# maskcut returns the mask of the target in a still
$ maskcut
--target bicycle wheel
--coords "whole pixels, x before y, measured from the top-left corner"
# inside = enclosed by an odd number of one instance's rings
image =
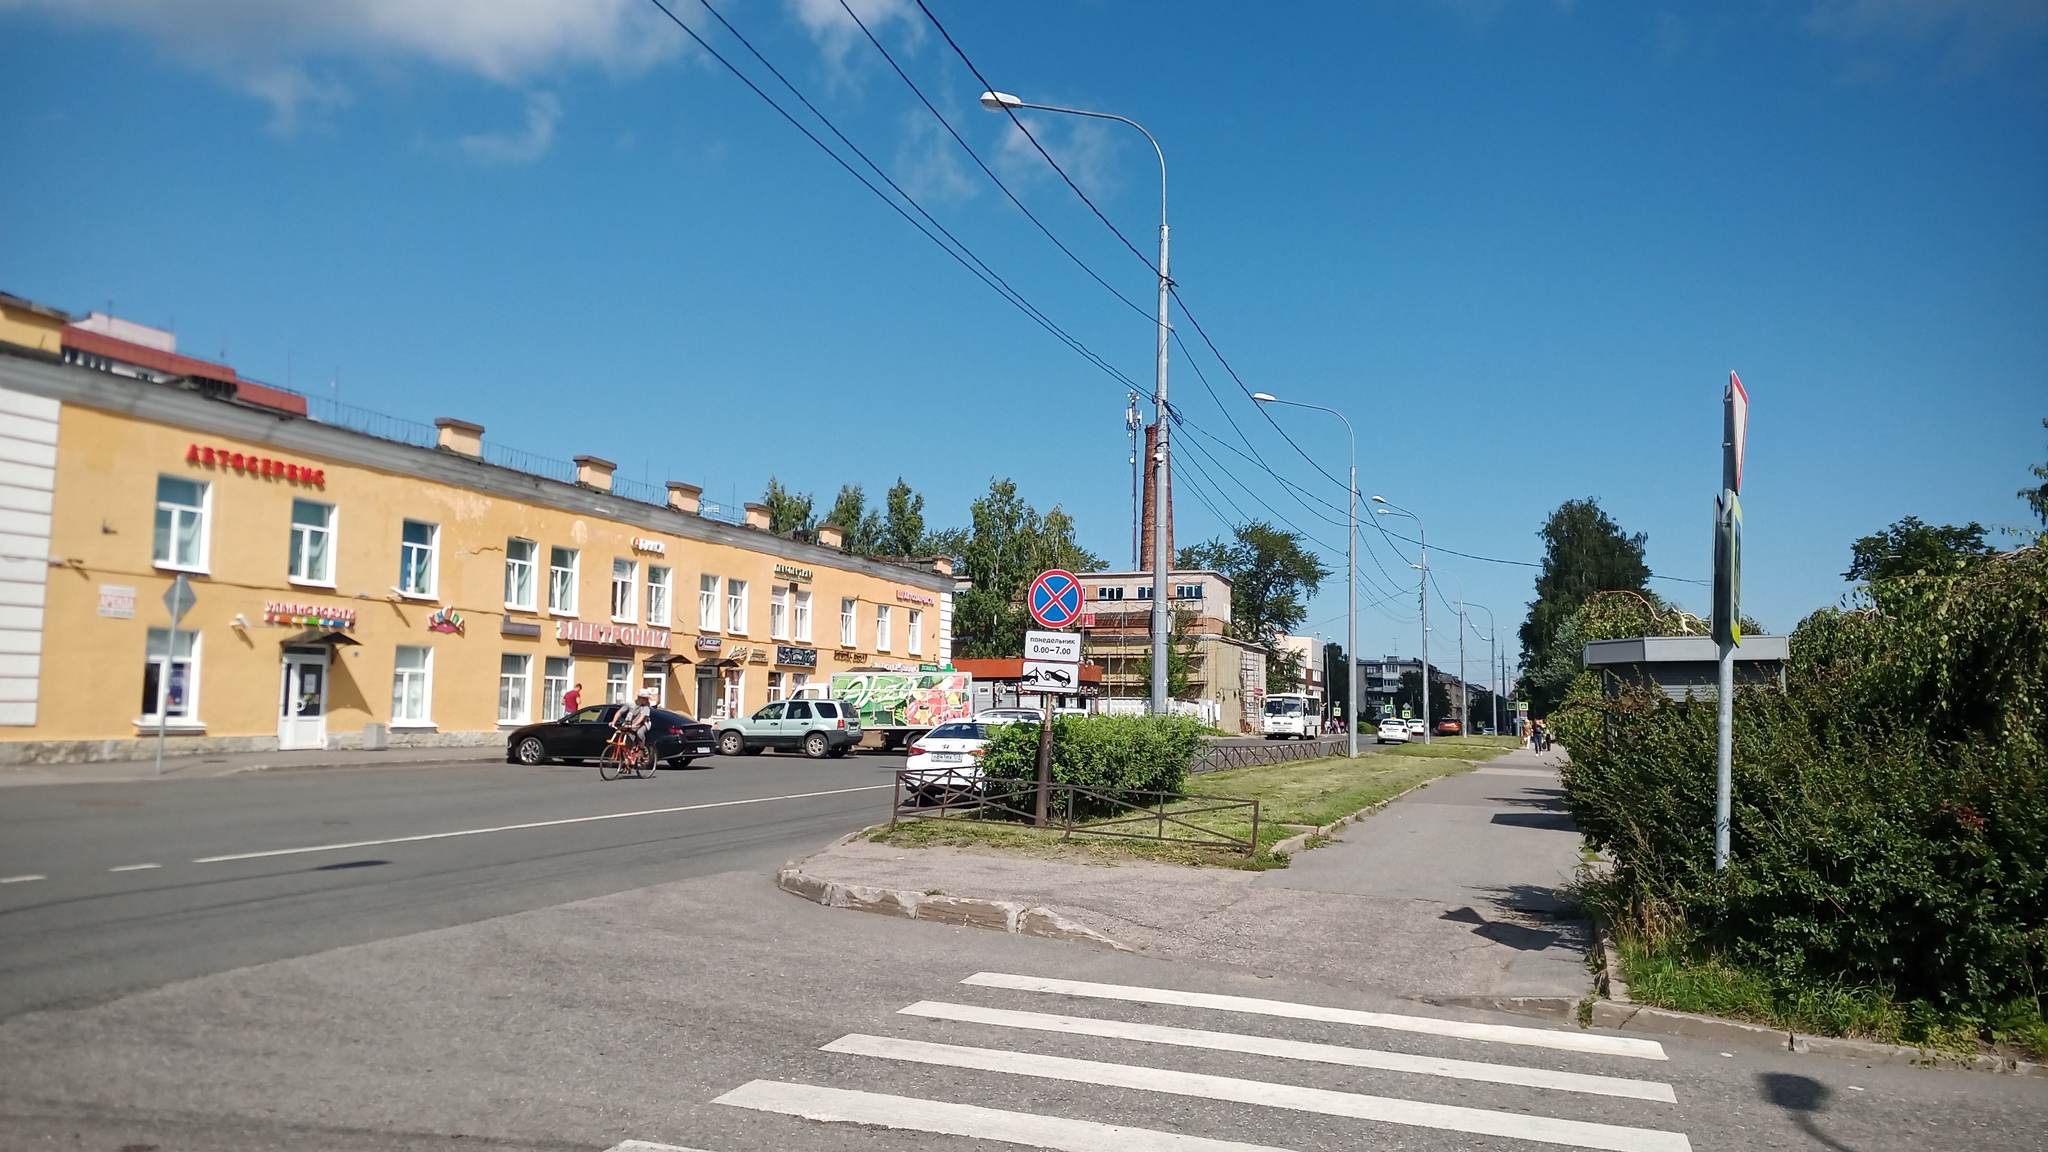
[[[598,767],[601,779],[608,781],[617,779],[620,775],[623,765],[621,750],[616,743],[607,744],[599,761]]]
[[[651,746],[642,746],[636,750],[635,771],[640,778],[654,778],[657,774],[660,763]]]

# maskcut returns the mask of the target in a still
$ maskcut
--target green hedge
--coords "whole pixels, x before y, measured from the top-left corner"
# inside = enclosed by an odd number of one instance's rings
[[[2017,1011],[2039,1015],[2048,980],[2048,710],[2048,557],[2038,548],[1984,562],[1968,571],[1873,588],[1869,608],[1817,612],[1794,631],[1787,690],[1745,689],[1736,700],[1731,867],[1713,872],[1715,706],[1710,702],[1671,702],[1644,692],[1606,698],[1591,675],[1582,676],[1552,725],[1572,755],[1564,774],[1574,818],[1614,865],[1592,894],[1623,930],[1654,949],[1695,955],[1761,975],[1789,996],[1818,987],[1869,989],[1952,1017],[1993,1021]]]
[[[1204,749],[1204,726],[1196,719],[1183,716],[1060,716],[1053,719],[1052,780],[1107,792],[1134,790],[1180,793],[1191,768]],[[992,727],[983,767],[986,780],[992,785],[1001,781],[1035,781],[1040,724],[1013,723]]]

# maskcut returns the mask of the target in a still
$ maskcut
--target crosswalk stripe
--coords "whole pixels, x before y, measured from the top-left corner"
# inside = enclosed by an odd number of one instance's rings
[[[1130,1040],[1453,1078],[1675,1103],[1673,1089],[1666,1083],[1416,1055],[1251,1035],[926,1001],[901,1009],[901,1014],[995,1026]]]
[[[1660,1043],[1648,1040],[1591,1033],[1497,1025],[1354,1010],[1258,998],[1015,975],[982,971],[960,981],[967,985],[1134,1002],[1209,1009],[1346,1024],[1472,1040],[1532,1046],[1567,1051],[1658,1060],[1669,1059]]]
[[[607,1152],[702,1152],[704,1150],[632,1139],[620,1142],[605,1151]]]
[[[1153,1130],[892,1095],[756,1079],[715,1099],[714,1103],[802,1117],[816,1121],[864,1124],[1005,1142],[1065,1152],[1285,1152],[1272,1147]]]
[[[1681,1133],[1422,1102],[1199,1073],[867,1035],[855,1033],[823,1045],[823,1051],[1155,1092],[1476,1134],[1515,1138],[1615,1152],[1691,1152],[1688,1138]]]

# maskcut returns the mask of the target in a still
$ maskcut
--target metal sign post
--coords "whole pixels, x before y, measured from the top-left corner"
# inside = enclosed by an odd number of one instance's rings
[[[1747,394],[1736,373],[1732,372],[1724,397],[1723,486],[1716,503],[1712,629],[1718,650],[1716,815],[1715,820],[1715,869],[1724,871],[1729,861],[1732,808],[1732,737],[1735,688],[1734,673],[1735,651],[1741,640],[1740,594],[1742,515],[1739,497],[1746,444]]]
[[[1069,688],[1078,693],[1081,640],[1079,633],[1031,630],[1026,632],[1023,664],[1019,686],[1032,685],[1039,687],[1044,711],[1040,730],[1036,777],[1034,825],[1042,827],[1048,824],[1052,741],[1053,701],[1055,689]],[[1033,618],[1050,630],[1075,621],[1081,615],[1082,587],[1072,573],[1054,569],[1040,575],[1033,583],[1027,598]]]
[[[155,774],[161,776],[168,713],[172,690],[176,680],[175,674],[177,645],[182,617],[193,607],[196,599],[187,576],[180,572],[162,598],[172,618],[163,670],[160,675],[158,698],[156,702],[159,718],[155,755]]]

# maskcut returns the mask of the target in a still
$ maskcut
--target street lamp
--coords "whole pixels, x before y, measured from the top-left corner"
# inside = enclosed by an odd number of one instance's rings
[[[1347,660],[1347,704],[1346,723],[1348,755],[1355,758],[1358,754],[1358,703],[1356,667],[1357,633],[1357,502],[1355,432],[1349,419],[1335,409],[1319,405],[1280,399],[1268,393],[1260,392],[1253,395],[1255,401],[1264,404],[1279,404],[1321,411],[1335,416],[1343,422],[1350,438],[1351,463],[1349,477],[1349,528],[1347,538],[1347,557],[1349,570]]]
[[[1421,658],[1422,706],[1425,744],[1433,743],[1433,726],[1430,719],[1429,698],[1430,665],[1429,661],[1428,588],[1429,580],[1427,560],[1426,529],[1421,518],[1411,511],[1393,504],[1380,495],[1373,495],[1372,502],[1385,506],[1375,511],[1382,515],[1393,513],[1407,516],[1417,523],[1421,546],[1421,563],[1417,566],[1422,574],[1419,597],[1422,627],[1422,654]]]
[[[1169,477],[1168,363],[1170,279],[1167,210],[1167,173],[1162,149],[1150,132],[1132,119],[1108,113],[1030,103],[1012,94],[986,90],[979,98],[985,109],[1012,115],[1019,109],[1030,109],[1117,121],[1139,130],[1153,146],[1161,169],[1161,219],[1158,236],[1158,305],[1155,394],[1156,452],[1151,463],[1154,479],[1154,534],[1152,620],[1153,657],[1150,707],[1155,715],[1168,712],[1168,652],[1170,641],[1170,518],[1167,510]]]
[[[1497,627],[1491,610],[1483,605],[1472,603],[1465,606],[1486,612],[1489,619],[1489,629],[1487,637],[1490,647],[1489,670],[1489,679],[1494,681],[1494,674],[1498,659],[1497,642]],[[1501,687],[1496,680],[1490,691],[1493,701],[1493,731],[1498,736],[1500,727],[1499,704]]]

